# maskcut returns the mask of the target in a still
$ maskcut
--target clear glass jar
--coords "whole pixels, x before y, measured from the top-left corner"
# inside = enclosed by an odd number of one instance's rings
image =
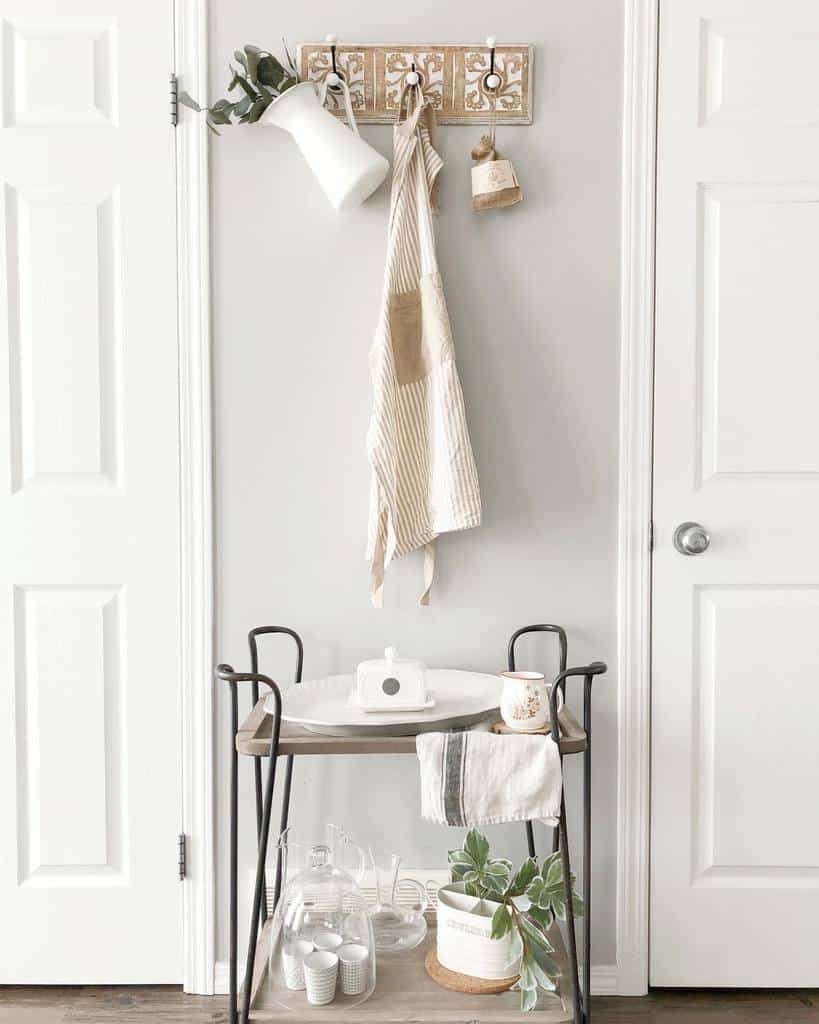
[[[306,848],[301,844],[288,844],[284,836],[280,844],[284,860],[282,875],[286,882],[272,921],[268,982],[271,997],[277,1004],[292,1010],[305,1009],[308,1005],[347,1008],[360,1004],[373,993],[376,979],[375,943],[365,898],[358,884],[349,873],[333,863],[331,846],[323,844]],[[305,857],[308,862],[302,870],[292,871],[293,861]],[[353,844],[341,843],[348,854]]]

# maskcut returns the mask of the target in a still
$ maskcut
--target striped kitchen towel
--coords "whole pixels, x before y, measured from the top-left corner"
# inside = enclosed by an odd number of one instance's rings
[[[562,772],[558,749],[550,735],[496,735],[488,732],[472,731],[419,734],[415,741],[420,764],[422,815],[425,819],[452,826],[468,827],[514,821],[541,820],[553,827],[559,821],[562,787]]]

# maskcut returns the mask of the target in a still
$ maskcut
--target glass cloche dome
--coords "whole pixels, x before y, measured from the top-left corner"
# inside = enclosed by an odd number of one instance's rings
[[[286,881],[272,923],[269,969],[270,997],[283,1007],[294,1010],[326,1005],[328,1011],[355,1006],[365,1001],[374,992],[376,977],[375,943],[365,898],[354,878],[335,863],[330,845],[296,846],[283,838],[280,845],[284,859],[282,876]],[[301,870],[293,871],[293,861],[298,861]]]

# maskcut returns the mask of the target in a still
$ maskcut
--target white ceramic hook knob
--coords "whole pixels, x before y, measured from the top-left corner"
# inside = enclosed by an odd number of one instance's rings
[[[415,86],[419,84],[420,78],[418,71],[409,71],[406,76],[406,83],[411,86]]]
[[[327,84],[332,88],[338,87],[341,82],[340,76],[334,71],[330,71],[326,77]]]
[[[500,76],[493,71],[488,74],[484,80],[485,87],[490,90],[495,90],[500,87],[501,81]],[[486,38],[486,46],[492,51],[496,46],[496,39],[493,35]]]
[[[337,36],[334,34],[327,34],[325,37],[325,42],[330,45],[333,45],[337,43]]]

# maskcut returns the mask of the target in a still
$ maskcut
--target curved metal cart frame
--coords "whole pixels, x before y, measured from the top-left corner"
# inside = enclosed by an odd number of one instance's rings
[[[279,757],[286,757],[280,832],[288,828],[293,764],[295,754],[415,753],[415,737],[325,737],[281,721],[281,693],[274,680],[259,672],[258,637],[266,635],[285,635],[295,643],[297,660],[294,683],[302,682],[303,644],[297,633],[288,627],[269,626],[252,629],[249,634],[251,672],[235,672],[229,664],[217,665],[215,677],[229,684],[231,695],[230,879],[229,1011],[231,1024],[249,1024],[259,930],[277,904],[281,888],[281,859],[277,861],[272,909],[267,906],[265,875],[273,798]],[[575,922],[570,895],[571,871],[564,796],[561,801],[560,825],[554,831],[553,850],[561,850],[567,899],[568,962],[573,1024],[590,1024],[590,1012],[591,697],[593,677],[606,672],[606,665],[598,661],[582,667],[567,668],[567,639],[565,631],[557,625],[540,624],[523,627],[514,632],[508,644],[507,661],[510,672],[516,668],[515,648],[518,640],[526,634],[538,632],[556,633],[560,649],[560,671],[553,683],[550,699],[551,735],[563,756],[583,753],[583,891],[584,908],[582,993],[580,988]],[[238,843],[238,754],[253,757],[258,850],[253,903],[241,1011],[239,1005],[237,969]],[[565,704],[567,678],[583,677],[583,720],[581,728]],[[252,711],[239,728],[238,683],[251,682]],[[267,695],[260,697],[259,684],[267,686],[273,695],[275,714],[267,715],[264,706]],[[531,822],[525,824],[529,855],[535,856],[534,836]],[[267,778],[263,786],[261,758],[271,758]],[[564,705],[558,710],[559,697]]]

